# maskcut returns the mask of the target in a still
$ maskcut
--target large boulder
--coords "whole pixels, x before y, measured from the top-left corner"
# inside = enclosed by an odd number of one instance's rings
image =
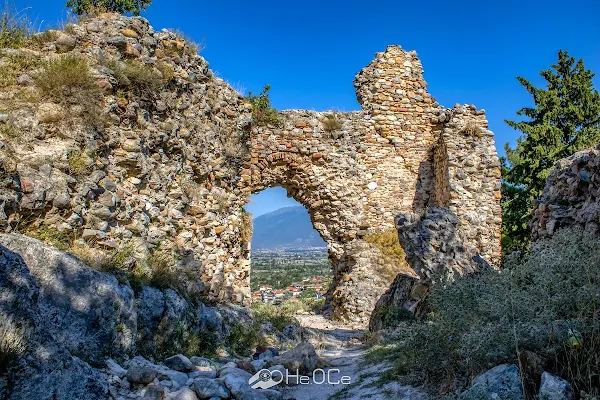
[[[518,368],[515,364],[503,364],[495,367],[475,378],[470,388],[460,394],[460,399],[465,400],[494,399],[501,400],[524,400],[522,389],[522,385]]]
[[[39,289],[36,293],[33,305],[36,323],[42,327],[47,340],[65,347],[72,354],[88,362],[101,363],[112,354],[124,356],[132,353],[135,349],[136,317],[134,294],[129,284],[120,283],[114,276],[96,271],[72,255],[48,246],[38,240],[26,236],[13,234],[0,234],[0,244],[7,250],[18,254],[24,262],[27,273]]]
[[[307,342],[302,342],[294,348],[285,352],[269,361],[269,365],[273,365],[282,364],[291,374],[296,374],[297,370],[300,374],[311,374],[317,366],[319,358],[313,345]]]
[[[110,343],[101,343],[94,334],[92,323],[114,323],[114,318],[124,315],[115,310],[111,314],[106,307],[121,302],[126,303],[128,291],[117,284],[116,280],[103,275],[90,274],[82,264],[68,255],[46,247],[38,241],[18,235],[0,235],[0,313],[5,328],[15,328],[10,333],[23,343],[15,349],[15,355],[21,359],[10,370],[10,398],[16,400],[36,399],[45,400],[87,400],[106,399],[108,395],[108,380],[105,374],[93,368],[83,360],[72,355],[77,354],[93,361],[109,350]],[[98,328],[98,333],[116,341],[115,345],[119,346],[119,336]],[[81,306],[89,304],[96,306],[107,314],[102,314]],[[86,342],[95,343],[98,349],[91,348]],[[125,295],[118,296],[120,290],[124,290]],[[39,257],[30,252],[40,251]],[[69,336],[73,339],[74,343],[68,343]],[[108,304],[100,304],[103,298]],[[96,283],[94,289],[88,286]],[[74,332],[78,327],[82,332]]]

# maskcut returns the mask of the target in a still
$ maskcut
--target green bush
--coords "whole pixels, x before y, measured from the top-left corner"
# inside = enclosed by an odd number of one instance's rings
[[[295,317],[295,313],[303,309],[303,304],[300,302],[287,301],[277,306],[272,304],[256,303],[252,305],[255,320],[260,324],[266,322],[270,322],[279,330],[283,330],[284,327],[291,324],[297,324],[298,322]]]
[[[253,121],[256,125],[261,126],[271,125],[277,127],[281,127],[282,123],[281,119],[276,109],[271,106],[271,102],[268,93],[270,89],[270,85],[266,84],[261,92],[257,97],[250,92],[248,95],[247,100],[252,104],[252,113]]]
[[[487,369],[503,362],[518,362],[518,354],[533,353],[539,357],[545,370],[561,376],[571,382],[577,390],[600,394],[599,380],[600,362],[600,243],[598,238],[576,231],[563,230],[556,233],[552,238],[537,243],[522,260],[508,259],[502,272],[487,271],[432,288],[428,300],[429,312],[425,318],[412,322],[403,322],[395,338],[373,353],[372,357],[384,356],[396,360],[398,375],[408,375],[415,380],[439,387],[453,384],[459,387],[466,385],[472,377]],[[573,345],[573,335],[582,337],[582,344]]]

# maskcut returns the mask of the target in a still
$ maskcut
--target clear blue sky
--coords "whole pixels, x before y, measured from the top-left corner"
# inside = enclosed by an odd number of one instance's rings
[[[502,155],[505,141],[514,144],[518,135],[502,121],[513,118],[517,109],[530,104],[531,99],[514,77],[520,74],[541,86],[538,72],[554,63],[559,49],[566,49],[575,57],[584,59],[586,67],[600,75],[600,0],[443,1],[439,0],[419,1],[380,0],[376,1],[339,0],[277,1],[229,1],[155,0],[144,15],[156,29],[177,28],[206,47],[201,53],[209,62],[213,71],[236,87],[257,93],[266,82],[272,85],[271,96],[274,106],[279,109],[293,108],[323,110],[333,108],[346,111],[359,109],[353,86],[354,75],[390,44],[398,44],[409,50],[416,50],[423,64],[429,92],[444,106],[450,107],[456,103],[469,103],[486,110],[491,129],[495,132],[498,150]],[[30,8],[27,13],[44,24],[53,25],[66,17],[65,0],[16,0],[17,9]],[[260,211],[287,206],[283,189],[265,197],[270,206]],[[595,85],[600,88],[600,76],[596,76]]]

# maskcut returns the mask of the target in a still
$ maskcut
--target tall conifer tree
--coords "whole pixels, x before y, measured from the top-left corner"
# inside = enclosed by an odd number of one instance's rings
[[[503,176],[504,180],[503,195],[503,245],[506,251],[525,249],[529,238],[529,231],[527,225],[530,219],[531,201],[539,198],[551,169],[557,160],[569,156],[578,151],[592,146],[600,141],[600,94],[594,89],[592,79],[594,75],[591,71],[586,69],[582,59],[577,61],[562,49],[558,54],[558,63],[539,73],[547,82],[545,88],[537,88],[523,77],[516,77],[533,98],[534,107],[526,107],[518,110],[516,114],[526,119],[522,121],[505,121],[513,128],[522,132],[515,149],[506,144],[506,157],[503,161]]]

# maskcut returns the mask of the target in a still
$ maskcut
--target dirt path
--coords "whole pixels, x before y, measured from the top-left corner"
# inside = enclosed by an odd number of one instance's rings
[[[381,373],[392,366],[382,363],[364,367],[361,362],[367,348],[360,340],[366,332],[355,327],[348,326],[327,320],[320,316],[299,316],[300,323],[308,330],[310,337],[309,341],[315,345],[324,365],[325,383],[318,384],[323,378],[323,374],[317,374],[310,384],[289,387],[282,390],[285,400],[305,400],[350,399],[354,400],[363,399],[397,399],[416,400],[427,399],[422,393],[414,388],[404,387],[394,382],[390,382],[383,384],[374,384]],[[343,376],[345,381],[349,380],[350,384],[341,384]],[[341,382],[336,385],[332,382]]]

